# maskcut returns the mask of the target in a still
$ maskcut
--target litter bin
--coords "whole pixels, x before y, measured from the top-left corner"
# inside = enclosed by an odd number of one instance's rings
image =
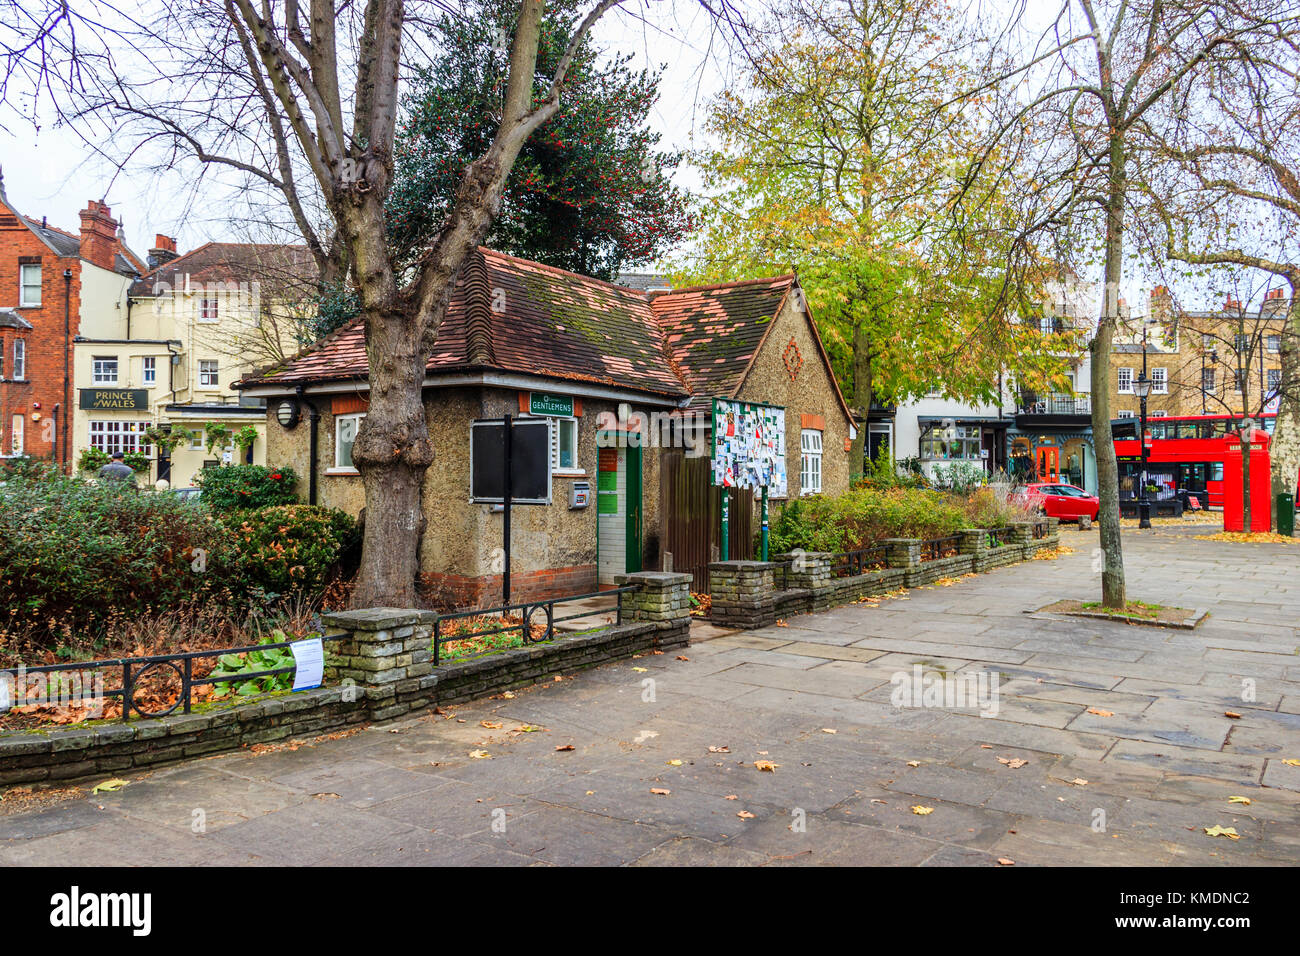
[[[1279,494],[1276,498],[1276,520],[1278,533],[1285,536],[1294,536],[1295,514],[1294,496],[1290,494]]]

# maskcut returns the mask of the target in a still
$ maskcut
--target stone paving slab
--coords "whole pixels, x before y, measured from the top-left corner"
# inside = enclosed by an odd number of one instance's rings
[[[1231,549],[1172,528],[1150,535],[1124,534],[1130,591],[1136,598],[1209,607],[1211,617],[1195,631],[1178,632],[1034,613],[1058,598],[1094,599],[1099,586],[1090,564],[1096,533],[1064,532],[1063,541],[1077,550],[1055,561],[1033,561],[885,600],[790,618],[786,627],[727,633],[698,622],[691,648],[589,670],[562,681],[291,749],[244,751],[132,776],[125,788],[27,812],[13,797],[0,803],[0,865],[94,865],[835,865],[997,866],[1000,857],[1022,866],[1294,865],[1300,862],[1300,769],[1282,761],[1300,758],[1299,555],[1283,546],[1252,548],[1248,565]],[[936,676],[998,678],[997,709],[893,706],[893,691],[917,663]],[[1236,826],[1237,842],[1205,835],[1214,823]]]

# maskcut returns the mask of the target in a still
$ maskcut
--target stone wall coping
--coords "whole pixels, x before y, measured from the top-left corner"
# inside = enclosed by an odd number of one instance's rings
[[[435,612],[400,608],[378,607],[327,613],[322,616],[322,625],[357,631],[376,631],[418,624],[432,624],[437,615]]]
[[[713,562],[708,565],[708,569],[724,571],[733,570],[754,570],[775,569],[779,565],[775,562],[770,561],[766,562],[751,560],[735,560],[722,562]]]
[[[618,585],[645,583],[666,586],[689,584],[692,579],[690,574],[673,572],[651,571],[643,571],[622,575],[615,576],[615,581]]]

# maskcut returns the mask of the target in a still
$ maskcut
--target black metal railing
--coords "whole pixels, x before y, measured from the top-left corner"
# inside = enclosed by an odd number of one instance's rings
[[[1041,539],[1047,536],[1049,526],[1047,520],[1041,520],[1033,522],[1033,528],[1032,535],[1034,539]]]
[[[860,575],[868,571],[881,569],[887,566],[887,549],[883,546],[876,546],[834,554],[831,561],[831,577],[844,577]]]
[[[962,539],[962,535],[955,535],[924,540],[921,545],[921,558],[922,562],[936,560],[958,554],[960,543]]]
[[[594,631],[623,623],[620,594],[638,591],[639,585],[631,585],[607,590],[551,599],[525,602],[483,609],[461,611],[438,614],[433,621],[432,647],[434,666],[441,663],[441,648],[443,644],[519,631],[524,644],[540,643],[554,639],[556,625],[565,621],[577,620],[615,611],[614,623],[598,624],[587,630]],[[505,622],[508,617],[517,617],[518,621],[495,627],[475,628],[471,630],[448,633],[447,622],[457,620],[495,616]],[[606,596],[614,596],[616,600],[614,608],[587,609],[581,612],[564,616],[556,616],[556,606]],[[534,628],[541,628],[540,635],[534,633]]]
[[[194,662],[198,660],[288,648],[299,641],[285,641],[163,655],[152,655],[28,667],[24,665],[0,668],[0,679],[20,680],[34,675],[70,675],[82,689],[75,694],[77,704],[84,705],[91,700],[102,703],[109,699],[121,698],[121,720],[130,721],[133,710],[139,717],[150,719],[168,716],[180,709],[185,715],[192,712],[193,688],[224,683],[242,683],[296,672],[296,665],[260,671],[242,671],[236,674],[214,670],[204,677],[194,676]],[[136,693],[150,678],[160,677],[169,682],[179,678],[180,689],[170,706],[157,710],[147,710],[136,699]],[[98,687],[93,697],[86,695],[82,674],[120,670],[120,687]],[[75,702],[59,690],[52,690],[41,703],[50,704]],[[347,639],[347,635],[320,638],[325,643]],[[59,676],[55,680],[62,687],[65,678]],[[227,676],[214,677],[216,672]],[[70,678],[66,684],[74,686]]]
[[[987,547],[994,548],[1014,543],[1015,539],[1015,529],[1009,526],[995,529],[987,529],[988,538]]]

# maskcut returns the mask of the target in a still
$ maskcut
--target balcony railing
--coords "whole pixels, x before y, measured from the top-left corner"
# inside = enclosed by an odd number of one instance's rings
[[[1060,394],[1040,397],[1031,394],[1022,396],[1019,410],[1020,414],[1037,415],[1091,415],[1091,396],[1075,396]]]

